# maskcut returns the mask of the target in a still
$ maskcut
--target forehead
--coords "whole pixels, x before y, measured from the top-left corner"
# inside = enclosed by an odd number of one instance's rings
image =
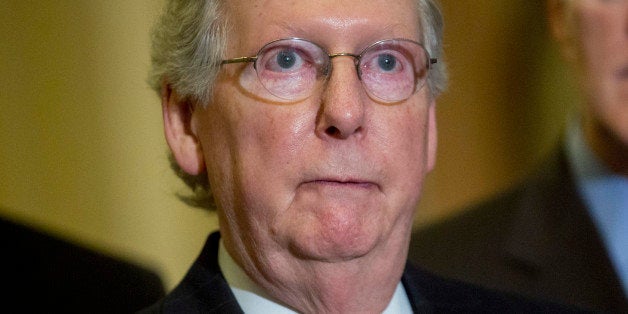
[[[377,40],[389,38],[407,38],[420,41],[419,16],[415,0],[372,0],[368,1],[350,0],[315,0],[299,1],[265,0],[230,0],[226,5],[226,11],[231,27],[228,50],[234,49],[238,51],[245,49],[249,52],[254,52],[267,42],[280,38],[293,37],[305,38],[321,44],[331,51],[361,48]]]

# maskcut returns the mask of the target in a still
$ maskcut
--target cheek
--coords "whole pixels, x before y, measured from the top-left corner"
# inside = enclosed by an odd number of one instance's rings
[[[230,192],[234,185],[234,181],[232,175],[235,162],[235,142],[237,126],[230,124],[229,115],[215,105],[211,104],[207,108],[199,110],[194,113],[195,132],[199,140],[207,169],[207,175],[210,182],[211,191],[218,205],[228,206],[233,203],[233,193]]]
[[[625,41],[625,17],[618,13],[616,6],[595,1],[594,3],[583,1],[580,5],[575,8],[579,38],[583,55],[581,62],[587,64],[588,75],[592,75],[610,70],[608,67],[613,66],[614,62],[620,60],[621,56],[625,54],[625,49],[619,44]]]
[[[405,190],[413,190],[421,187],[424,175],[427,171],[427,161],[428,113],[427,106],[421,105],[422,106],[409,107],[404,109],[396,115],[395,119],[386,123],[388,129],[387,136],[384,136],[379,140],[383,142],[382,150],[386,152],[386,163],[390,163],[390,169],[395,169],[395,176],[399,177],[398,183],[399,187]]]
[[[289,201],[289,193],[290,185],[299,172],[298,168],[304,157],[303,153],[308,135],[311,131],[311,117],[292,108],[263,105],[253,110],[247,110],[246,114],[241,116],[242,121],[247,121],[246,125],[241,125],[234,133],[232,138],[233,168],[233,175],[242,191],[246,191],[242,196],[247,208],[252,208],[262,205],[280,208]]]
[[[290,108],[276,108],[272,107],[267,110],[252,113],[249,117],[244,117],[249,121],[238,137],[240,149],[238,153],[241,158],[241,164],[243,175],[248,175],[250,180],[267,182],[278,180],[285,175],[290,175],[290,169],[295,166],[295,163],[301,161],[302,155],[308,134],[312,132],[309,121],[311,120],[307,115],[298,113]]]
[[[422,158],[424,155],[428,132],[428,105],[419,105],[421,106],[408,107],[397,120],[397,122],[393,122],[392,125],[397,126],[395,134],[395,138],[400,138],[398,150],[401,151],[406,151],[410,156],[414,156],[414,158]]]

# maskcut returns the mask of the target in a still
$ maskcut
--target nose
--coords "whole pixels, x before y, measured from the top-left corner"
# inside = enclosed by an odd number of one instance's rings
[[[366,94],[358,77],[354,61],[350,56],[342,57],[332,59],[333,65],[332,71],[329,75],[327,84],[322,93],[321,100],[321,105],[316,128],[317,135],[322,138],[346,139],[352,136],[361,136],[364,131],[365,114]]]

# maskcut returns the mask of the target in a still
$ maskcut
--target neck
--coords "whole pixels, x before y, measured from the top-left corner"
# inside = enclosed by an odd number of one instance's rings
[[[304,260],[294,256],[284,256],[285,251],[272,254],[266,254],[255,260],[248,259],[244,256],[239,256],[230,251],[234,259],[253,281],[263,289],[274,300],[301,313],[381,313],[389,304],[402,275],[405,265],[408,243],[408,237],[404,237],[395,243],[391,243],[384,248],[375,250],[364,256],[348,260],[336,261],[320,261]]]
[[[274,296],[302,313],[351,313],[355,312],[366,313],[381,313],[389,303],[392,298],[395,289],[401,277],[401,273],[397,276],[391,277],[389,273],[382,275],[385,271],[381,269],[376,269],[354,265],[340,266],[336,265],[324,266],[309,267],[308,274],[301,282],[294,282],[286,287],[268,286]]]
[[[628,146],[614,133],[603,124],[593,119],[586,119],[584,123],[584,132],[585,140],[599,159],[613,172],[623,176],[628,177]]]

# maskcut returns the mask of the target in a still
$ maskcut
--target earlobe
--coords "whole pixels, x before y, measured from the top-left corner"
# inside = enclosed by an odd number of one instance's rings
[[[180,99],[174,90],[168,84],[164,83],[161,90],[161,97],[164,125],[164,129],[166,140],[179,166],[187,173],[191,175],[198,175],[205,171],[205,165],[202,152],[202,148],[196,135],[192,129],[192,121],[193,111],[192,106],[189,101]]]

